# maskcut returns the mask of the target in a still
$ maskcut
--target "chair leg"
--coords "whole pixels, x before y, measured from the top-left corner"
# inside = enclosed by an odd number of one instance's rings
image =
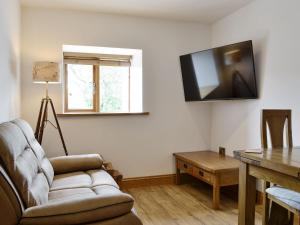
[[[262,225],[268,225],[269,218],[270,212],[270,201],[265,190],[270,187],[270,183],[265,181],[263,181],[263,210],[262,221]]]
[[[294,213],[290,212],[290,214],[289,225],[293,225],[294,223]]]
[[[289,215],[289,211],[285,208],[276,203],[277,202],[272,201],[272,204],[269,218],[268,225],[288,225],[290,224]]]

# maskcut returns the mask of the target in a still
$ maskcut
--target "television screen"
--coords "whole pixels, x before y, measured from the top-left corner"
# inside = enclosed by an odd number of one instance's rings
[[[200,101],[215,100],[238,99],[252,99],[257,98],[257,92],[253,54],[252,41],[243,42],[229,45],[180,56],[180,60],[185,97],[185,101]]]

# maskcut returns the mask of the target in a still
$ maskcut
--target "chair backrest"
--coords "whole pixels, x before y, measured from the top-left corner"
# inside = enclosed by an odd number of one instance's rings
[[[288,147],[293,147],[292,137],[292,133],[291,110],[279,110],[267,109],[269,110],[264,109],[262,112],[262,147],[264,148],[268,148],[267,131],[268,127],[270,129],[269,130],[272,148],[282,148],[284,144],[284,135],[285,125],[287,124],[286,134]]]

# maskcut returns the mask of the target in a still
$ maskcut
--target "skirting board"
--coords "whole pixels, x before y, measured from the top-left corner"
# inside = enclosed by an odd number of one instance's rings
[[[158,185],[175,184],[175,174],[170,174],[166,175],[162,175],[152,176],[143,177],[129,178],[125,178],[122,182],[122,189],[125,189],[137,187],[149,186]]]
[[[126,189],[130,188],[141,187],[157,185],[162,185],[175,184],[176,176],[175,174],[166,174],[168,175],[163,175],[149,176],[143,177],[127,178],[123,179],[121,186],[122,189]],[[181,182],[182,184],[186,183],[199,182],[199,180],[185,173],[181,173]]]

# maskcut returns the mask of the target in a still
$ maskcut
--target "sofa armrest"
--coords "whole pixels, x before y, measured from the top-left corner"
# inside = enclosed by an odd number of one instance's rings
[[[68,172],[84,171],[96,169],[101,169],[102,167],[103,161],[102,157],[98,154],[82,154],[84,155],[79,155],[63,156],[51,158],[49,159],[53,167],[55,174],[70,173]]]
[[[62,225],[67,224],[85,224],[108,219],[120,216],[128,213],[132,211],[133,205],[133,200],[131,196],[127,194],[121,192],[115,188],[115,191],[111,191],[103,193],[97,196],[91,197],[74,197],[70,199],[63,201],[57,201],[50,203],[38,206],[31,207],[26,209],[23,214],[19,225],[47,225],[58,224]]]

